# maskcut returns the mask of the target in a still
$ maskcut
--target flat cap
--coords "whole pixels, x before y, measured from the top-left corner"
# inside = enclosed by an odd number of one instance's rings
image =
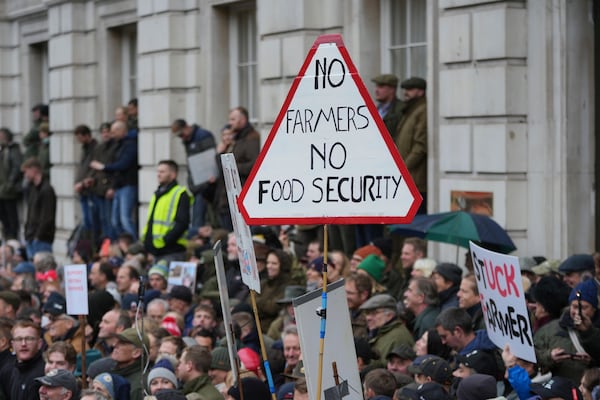
[[[396,300],[392,296],[385,294],[378,294],[373,296],[362,304],[360,307],[361,310],[369,310],[373,309],[382,308],[396,309],[397,307]]]
[[[128,328],[123,331],[119,334],[113,335],[118,338],[119,341],[133,344],[135,346],[140,349],[144,348],[149,349],[150,347],[149,339],[145,333],[142,336],[142,332],[138,335],[136,328]]]
[[[47,375],[41,377],[35,378],[35,382],[36,381],[45,386],[54,387],[63,387],[68,390],[72,392],[72,398],[76,398],[78,394],[76,378],[72,373],[66,370],[62,369],[55,369],[48,372]]]
[[[570,256],[562,262],[559,268],[559,272],[563,274],[574,272],[590,271],[594,271],[595,265],[593,258],[590,254],[576,254]]]
[[[391,74],[383,74],[381,75],[375,76],[372,80],[375,84],[380,85],[386,85],[396,87],[398,86],[398,79],[395,75]]]
[[[399,359],[408,360],[413,360],[416,358],[416,354],[414,350],[410,346],[405,343],[402,344],[395,348],[387,354],[386,359],[389,359],[394,356],[401,358]]]
[[[401,84],[401,88],[406,89],[419,89],[426,90],[426,82],[424,79],[417,77],[411,77],[411,78],[404,80]]]

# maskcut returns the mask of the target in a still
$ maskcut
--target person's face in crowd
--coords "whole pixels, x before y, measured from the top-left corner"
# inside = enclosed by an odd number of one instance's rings
[[[362,262],[363,258],[356,254],[353,254],[353,255],[350,260],[350,271],[352,272],[356,272],[357,270],[358,265]]]
[[[152,303],[148,305],[147,312],[147,316],[149,317],[160,324],[163,318],[166,313],[163,306],[159,303]]]
[[[576,286],[580,283],[582,279],[581,272],[569,272],[563,276],[563,280],[569,287],[573,288]]]
[[[47,281],[42,284],[41,292],[42,296],[42,301],[45,302],[47,301],[49,297],[52,292],[59,291],[59,282],[53,282]]]
[[[596,309],[587,301],[581,299],[581,313],[584,318],[588,318],[591,320],[594,316]],[[570,310],[569,308],[570,315],[573,320],[579,319],[579,303],[577,300],[573,300],[570,305]]]
[[[422,270],[418,269],[413,269],[411,272],[411,277],[414,278],[419,278],[424,277],[424,272]]]
[[[42,347],[42,342],[36,330],[31,327],[18,327],[13,329],[13,336],[12,340],[13,348],[15,352],[17,360],[22,361],[28,361],[34,357]]]
[[[92,264],[88,278],[91,285],[91,286],[96,287],[104,283],[104,275],[100,273],[100,262],[96,262]]]
[[[457,331],[452,332],[445,329],[441,326],[437,326],[436,329],[441,339],[442,343],[455,350],[459,350],[461,347],[460,339],[457,335]]]
[[[411,89],[404,89],[403,97],[406,102],[415,98],[423,97],[425,92],[421,89],[413,88]]]
[[[238,132],[236,131],[240,131],[246,126],[247,122],[247,121],[245,117],[240,111],[236,109],[237,110],[233,110],[229,113],[228,122],[231,127],[232,130]]]
[[[101,393],[105,395],[105,397],[110,398],[111,398],[110,394],[107,390],[102,384],[97,381],[94,380],[91,385],[91,387],[92,389]]]
[[[160,344],[159,340],[153,335],[153,334],[149,333],[147,334],[149,341],[150,346],[149,349],[149,355],[148,357],[151,362],[155,362],[158,356],[158,352]]]
[[[192,326],[195,327],[201,326],[203,328],[208,330],[212,330],[216,326],[216,322],[212,315],[208,311],[200,309],[195,312],[194,317],[192,321]]]
[[[111,358],[119,364],[127,364],[133,361],[140,354],[140,350],[135,347],[132,343],[117,340],[112,353],[111,354]]]
[[[120,107],[118,107],[115,111],[115,120],[125,122],[127,122],[127,115],[124,109]]]
[[[162,355],[166,355],[175,356],[176,358],[177,351],[177,347],[174,343],[170,342],[162,342],[160,345],[158,352],[159,356]]]
[[[309,263],[321,255],[319,248],[319,244],[317,243],[309,243],[308,248],[307,246],[306,256],[308,260]]]
[[[434,272],[433,274],[432,272],[432,279],[436,287],[438,293],[439,293],[451,287],[454,284],[450,281],[446,281],[439,273]]]
[[[17,311],[13,309],[12,305],[9,304],[2,299],[0,299],[0,317],[15,318],[13,314]]]
[[[467,279],[462,279],[457,295],[459,302],[459,307],[462,308],[467,309],[479,303],[479,295],[475,291],[473,286],[473,282]]]
[[[49,316],[50,322],[47,328],[48,335],[53,338],[60,338],[64,337],[71,327],[73,327],[73,321],[68,317],[64,314],[56,316]]]
[[[286,365],[290,367],[297,365],[301,355],[300,345],[298,336],[294,334],[286,334],[283,340],[283,344],[284,356],[286,360]]]
[[[207,350],[212,351],[213,349],[212,343],[212,339],[209,337],[198,335],[194,337],[194,339],[198,345],[205,347]]]
[[[422,335],[416,342],[414,348],[415,352],[417,356],[427,355],[428,353],[427,342],[428,344],[428,333],[426,330]]]
[[[68,391],[63,387],[54,387],[43,385],[38,390],[40,400],[64,400],[72,398],[72,392]]]
[[[534,308],[533,312],[536,319],[540,319],[549,315],[549,314],[542,304],[538,302],[534,303]]]
[[[301,393],[297,390],[294,390],[293,399],[294,400],[309,400],[309,397],[307,392],[305,393]]]
[[[157,178],[159,185],[166,185],[174,181],[176,177],[176,172],[171,169],[168,165],[164,164],[159,164],[157,168]]]
[[[374,96],[377,102],[387,103],[393,100],[396,92],[396,88],[392,86],[386,85],[382,85],[376,84],[374,94]]]
[[[317,283],[319,286],[322,282],[322,275],[316,269],[312,268],[307,268],[306,273],[307,283]]]
[[[423,303],[424,299],[424,295],[419,291],[417,283],[415,281],[411,281],[407,289],[404,293],[404,298],[403,302],[406,308],[415,312],[419,306]]]
[[[227,246],[227,258],[229,261],[233,261],[238,259],[238,250],[235,236],[233,235],[232,235],[228,237]]]
[[[593,387],[587,380],[586,374],[584,374],[581,379],[580,383],[579,388],[583,396],[583,400],[593,400],[593,397],[591,391],[587,388],[590,387],[594,388]]]
[[[118,121],[118,122],[113,123],[111,127],[110,134],[111,138],[116,139],[114,140],[119,140],[123,138],[127,135],[127,131],[126,126],[124,123]]]
[[[66,361],[65,356],[62,352],[56,351],[48,354],[44,371],[47,375],[51,370],[58,369],[64,369],[73,372],[75,366],[70,364]]]
[[[474,374],[475,373],[473,369],[466,366],[462,363],[459,363],[459,364],[458,368],[454,371],[453,371],[452,375],[459,378],[465,378],[470,376]]]
[[[117,287],[118,291],[124,293],[128,291],[130,289],[132,282],[130,275],[129,267],[123,266],[121,267],[120,267],[117,273],[116,284],[117,282]]]
[[[353,281],[345,281],[345,289],[347,301],[349,309],[355,310],[366,301],[367,295],[359,292],[356,287],[356,283]]]
[[[99,325],[99,329],[98,338],[103,339],[109,338],[116,333],[117,324],[119,316],[119,312],[115,310],[110,310],[104,314]]]
[[[180,299],[173,298],[169,298],[171,299],[168,299],[169,310],[171,310],[177,313],[184,315],[188,306],[187,303]]]
[[[330,262],[328,270],[328,280],[332,282],[339,280],[341,277],[342,270],[344,261],[343,254],[339,252],[335,251],[336,252],[331,252],[330,257]]]
[[[188,378],[192,369],[191,362],[186,360],[186,351],[184,350],[181,357],[176,369],[176,375],[178,379],[184,383],[188,381]]]
[[[173,383],[167,379],[162,377],[158,377],[153,379],[150,383],[150,391],[152,395],[155,395],[159,390],[164,389],[176,389]]]
[[[29,168],[25,168],[23,172],[24,176],[25,179],[29,182],[33,182],[38,174],[39,174],[39,170],[36,168],[31,167]]]
[[[148,279],[150,287],[155,290],[162,291],[167,288],[167,282],[158,274],[151,274]]]
[[[138,107],[134,104],[128,104],[127,107],[127,111],[128,115],[133,117],[137,117],[138,113]]]
[[[267,257],[266,267],[267,269],[267,274],[269,278],[274,278],[278,276],[280,272],[280,262],[278,258],[274,253],[270,253]]]
[[[407,369],[409,365],[411,365],[412,361],[410,359],[406,360],[396,356],[392,356],[388,359],[387,364],[387,369],[392,372],[397,372],[405,374],[407,373]]]
[[[217,385],[225,382],[227,375],[227,371],[216,369],[210,369],[208,374],[211,379],[213,385]]]
[[[101,139],[104,143],[105,142],[111,139],[111,132],[110,128],[103,128],[100,132]]]
[[[379,328],[385,324],[389,320],[388,310],[384,308],[376,308],[378,309],[365,310],[365,314],[366,318],[367,326],[369,330],[373,330]]]
[[[416,260],[419,258],[419,254],[415,250],[413,244],[404,244],[402,248],[401,255],[401,263],[403,268],[406,269],[411,268]]]
[[[19,274],[15,276],[11,285],[10,290],[15,291],[17,291],[23,289],[23,282],[25,278],[25,275],[23,274]]]

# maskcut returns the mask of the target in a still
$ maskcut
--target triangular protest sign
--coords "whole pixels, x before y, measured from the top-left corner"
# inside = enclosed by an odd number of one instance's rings
[[[248,224],[338,224],[409,223],[417,212],[422,199],[343,43],[341,34],[320,35],[313,44],[299,73],[294,81],[255,165],[245,184],[238,200],[239,208]]]

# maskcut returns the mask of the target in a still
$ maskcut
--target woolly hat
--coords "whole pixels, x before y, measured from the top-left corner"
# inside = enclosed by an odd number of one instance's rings
[[[156,264],[151,267],[148,273],[148,277],[154,274],[158,275],[166,281],[168,279],[168,275],[169,271],[167,266],[166,261],[162,260]]]
[[[477,400],[495,398],[497,395],[496,379],[489,375],[479,374],[475,374],[468,377],[463,378],[458,386],[457,393],[457,398],[463,400]]]
[[[563,281],[553,276],[546,276],[541,278],[531,290],[531,294],[534,301],[542,305],[545,310],[554,318],[558,318],[560,315],[563,308],[567,306],[570,289]]]
[[[252,377],[247,378],[243,378],[241,381],[242,385],[242,389],[244,392],[244,398],[251,398],[254,400],[271,400],[271,395],[269,389],[266,384],[259,379]],[[241,399],[239,388],[238,386],[233,386],[228,390],[227,394],[233,397],[234,399],[239,400]]]
[[[460,285],[462,278],[462,269],[455,264],[449,263],[442,263],[437,265],[433,271],[433,273],[436,273],[443,277],[447,281],[451,281],[456,286]]]
[[[176,322],[176,319],[172,316],[169,315],[164,317],[161,323],[161,327],[165,329],[173,336],[181,337],[182,333]]]
[[[177,379],[173,370],[173,367],[170,361],[166,359],[160,359],[154,366],[148,375],[147,383],[149,387],[153,379],[158,378],[164,378],[173,383],[174,387],[177,387],[178,383]]]
[[[596,310],[598,307],[598,293],[597,288],[595,283],[591,278],[580,283],[572,290],[568,299],[569,304],[573,301],[577,299],[577,293],[580,293],[581,299],[590,303]]]
[[[113,400],[115,397],[114,386],[113,382],[113,378],[110,373],[106,372],[105,372],[96,376],[93,380],[95,382],[99,383],[109,394]]]
[[[211,362],[210,369],[215,369],[220,370],[227,371],[231,370],[230,361],[228,353],[228,349],[225,347],[217,347],[212,350],[211,355],[212,357]]]
[[[423,275],[423,277],[428,278],[430,277],[437,264],[435,260],[430,258],[420,258],[422,259],[417,259],[414,263],[413,267],[413,271],[422,271]]]
[[[361,260],[364,259],[368,256],[374,254],[378,256],[381,256],[382,254],[381,250],[377,247],[373,245],[367,245],[357,249],[353,254],[353,256],[357,256],[361,258]]]
[[[382,259],[378,255],[372,254],[362,260],[356,269],[361,269],[367,272],[375,281],[379,282],[382,278],[383,272],[385,268],[385,265]]]
[[[246,347],[238,350],[238,356],[242,365],[242,369],[246,369],[246,370],[254,372],[257,376],[259,375],[260,361],[260,357],[256,352],[249,348]]]

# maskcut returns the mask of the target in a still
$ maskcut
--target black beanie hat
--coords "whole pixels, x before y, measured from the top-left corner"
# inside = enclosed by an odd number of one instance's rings
[[[569,297],[570,289],[563,281],[553,276],[547,276],[540,279],[532,289],[531,293],[533,297],[534,301],[541,304],[553,319],[560,317],[563,308],[567,306]]]

